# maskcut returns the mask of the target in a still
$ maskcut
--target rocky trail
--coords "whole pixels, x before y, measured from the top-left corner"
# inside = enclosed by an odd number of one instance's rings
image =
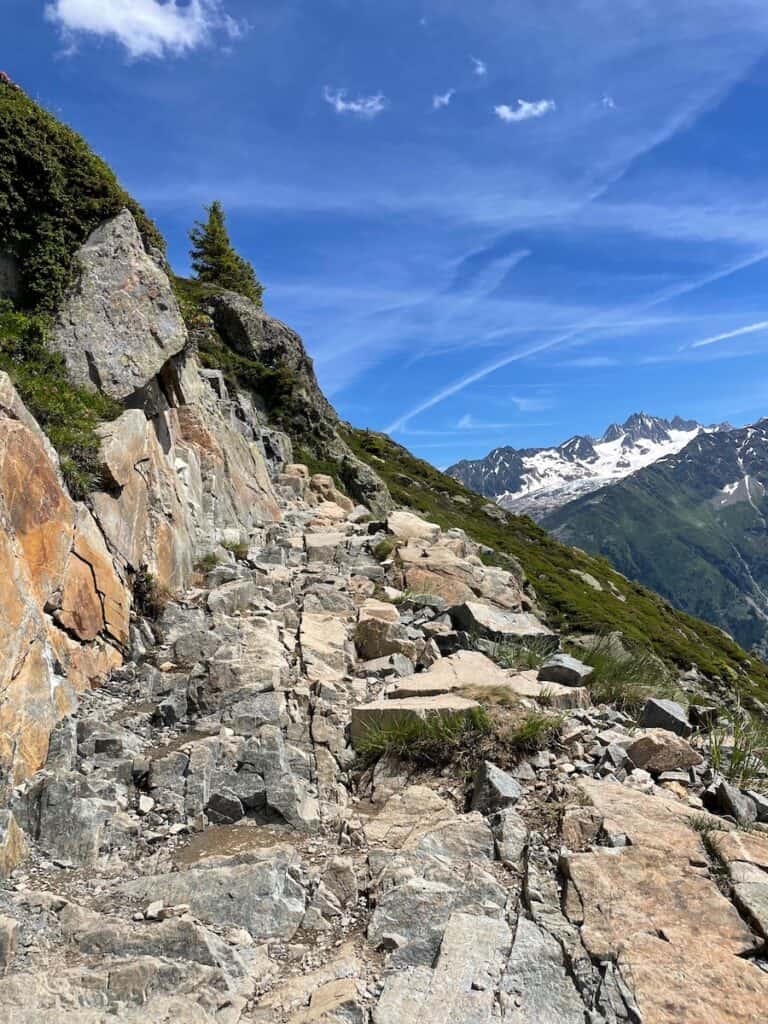
[[[768,1001],[768,802],[718,781],[693,744],[684,711],[666,702],[650,702],[642,730],[617,709],[591,705],[587,667],[558,654],[537,671],[505,671],[489,657],[496,642],[531,638],[554,655],[560,644],[513,573],[484,565],[473,542],[400,511],[379,522],[334,489],[331,480],[288,465],[276,480],[283,521],[253,530],[247,553],[220,551],[222,560],[153,622],[136,617],[131,626],[132,658],[57,724],[44,768],[16,787],[0,821],[0,1017],[9,1024],[103,1024],[115,1020],[145,1024],[368,1024],[487,1024],[588,1024],[759,1021]],[[448,769],[431,773],[388,755],[372,763],[354,753],[369,731],[408,717],[463,716],[501,691],[514,706],[563,717],[557,741],[504,769],[482,760],[473,778]]]

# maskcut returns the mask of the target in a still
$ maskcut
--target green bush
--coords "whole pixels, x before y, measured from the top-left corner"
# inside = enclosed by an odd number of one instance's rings
[[[31,316],[15,311],[9,302],[0,301],[0,369],[8,373],[22,400],[59,453],[62,473],[73,498],[81,500],[101,483],[98,454],[101,441],[95,429],[100,421],[112,419],[121,413],[122,407],[107,396],[69,384],[64,358],[47,348],[45,339],[49,321],[39,315]]]
[[[12,254],[19,263],[22,290],[20,301],[24,308],[53,313],[72,277],[74,254],[100,222],[127,208],[133,213],[146,246],[164,249],[164,242],[155,225],[121,187],[110,168],[95,155],[81,137],[35,103],[16,87],[0,82],[0,238],[3,252]]]
[[[142,567],[136,572],[133,583],[133,601],[134,609],[138,615],[157,621],[171,598],[169,592],[159,584],[154,576],[146,567]]]

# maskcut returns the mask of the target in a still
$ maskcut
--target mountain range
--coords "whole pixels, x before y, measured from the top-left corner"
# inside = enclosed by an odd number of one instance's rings
[[[620,572],[649,586],[686,611],[723,627],[744,646],[768,656],[768,418],[754,425],[725,431],[700,431],[680,452],[663,457],[611,486],[604,487],[550,511],[541,518],[542,525],[560,539],[607,557]]]
[[[612,423],[598,439],[585,435],[575,435],[556,447],[519,449],[506,446],[494,449],[483,459],[461,461],[449,467],[445,472],[466,486],[496,501],[503,507],[517,514],[526,514],[539,521],[555,509],[577,498],[621,479],[667,456],[677,453],[702,432],[711,432],[730,429],[728,424],[706,427],[693,420],[686,420],[676,416],[670,420],[640,412],[630,415],[622,424]]]

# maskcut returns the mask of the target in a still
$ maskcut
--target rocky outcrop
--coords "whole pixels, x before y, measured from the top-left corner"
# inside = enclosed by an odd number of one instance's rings
[[[74,709],[77,695],[118,666],[128,645],[132,579],[139,570],[151,573],[158,591],[174,592],[186,587],[196,563],[224,543],[245,543],[257,527],[280,518],[258,424],[251,427],[235,414],[234,404],[202,375],[196,355],[183,350],[188,338],[166,274],[145,252],[132,215],[126,210],[94,231],[77,256],[81,274],[65,300],[51,342],[65,357],[72,380],[135,406],[101,428],[102,486],[89,497],[88,507],[72,501],[60,475],[57,456],[4,373],[0,377],[0,601],[0,769],[16,781],[42,767],[50,733],[57,720]]]
[[[127,209],[94,230],[74,258],[79,271],[77,281],[67,295],[58,316],[51,343],[65,358],[70,376],[75,383],[98,390],[119,401],[130,399],[156,377],[170,358],[180,352],[186,344],[186,332],[167,275],[146,252],[134,218]]]
[[[355,456],[340,434],[338,416],[323,394],[317,382],[313,366],[300,337],[286,325],[267,315],[248,299],[233,292],[224,292],[209,299],[215,328],[230,347],[244,356],[290,376],[293,386],[289,407],[275,411],[280,425],[322,460],[336,464],[338,477],[352,496],[378,515],[392,509],[393,503],[385,485],[367,465]]]
[[[146,566],[161,586],[174,592],[185,585],[196,561],[223,542],[242,543],[258,525],[278,519],[279,514],[262,448],[243,434],[224,413],[222,404],[208,383],[200,377],[195,356],[177,362],[177,401],[181,404],[165,409],[148,420],[141,410],[129,410],[102,428],[102,461],[109,488],[92,494],[93,511],[112,551],[133,571]]]
[[[55,455],[41,431],[27,413],[6,376],[0,373],[0,651],[0,768],[16,781],[39,768],[45,760],[49,734],[58,718],[74,709],[77,694],[118,664],[128,637],[130,592],[89,511],[71,500],[61,480]]]

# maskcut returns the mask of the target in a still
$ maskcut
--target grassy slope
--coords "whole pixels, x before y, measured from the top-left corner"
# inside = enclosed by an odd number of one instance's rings
[[[396,501],[421,512],[445,528],[460,527],[479,542],[519,560],[554,625],[565,633],[619,630],[629,639],[650,648],[666,662],[685,669],[695,663],[704,673],[740,683],[746,691],[762,697],[768,696],[768,666],[749,656],[718,629],[672,608],[664,599],[620,575],[603,559],[560,544],[527,517],[516,517],[492,506],[490,516],[484,509],[489,502],[422,461],[385,436],[346,427],[345,436],[352,449],[384,479]],[[600,582],[604,589],[599,593],[571,570],[588,573]],[[612,588],[626,600],[615,597]]]
[[[680,459],[656,464],[611,487],[580,499],[546,517],[546,526],[564,540],[605,556],[622,572],[669,598],[676,606],[711,622],[720,624],[746,647],[766,642],[766,625],[746,595],[754,592],[754,580],[759,588],[768,585],[768,552],[762,517],[746,501],[720,509],[708,500],[724,480],[702,482],[687,475],[688,464]],[[723,477],[738,479],[740,469],[726,470]],[[706,471],[706,459],[699,459]]]

